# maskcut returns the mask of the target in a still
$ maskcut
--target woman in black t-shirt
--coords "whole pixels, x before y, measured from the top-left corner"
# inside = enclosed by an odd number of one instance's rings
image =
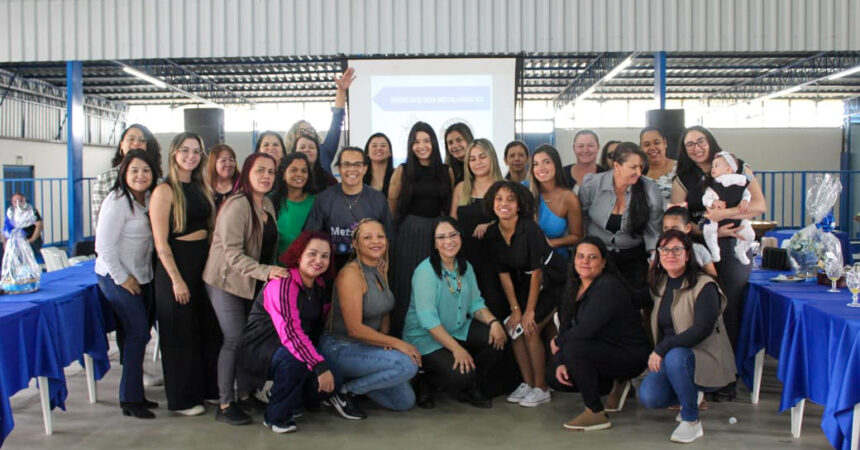
[[[488,229],[484,237],[490,257],[495,259],[496,269],[511,312],[505,324],[509,333],[515,333],[518,327],[522,327],[523,335],[512,340],[513,350],[524,382],[506,399],[512,403],[518,403],[522,406],[533,407],[551,400],[545,376],[545,355],[544,344],[540,337],[541,330],[554,310],[564,286],[564,263],[561,258],[555,255],[540,227],[534,221],[534,198],[524,186],[510,181],[498,181],[491,186],[484,198],[484,204],[488,214],[498,221]]]

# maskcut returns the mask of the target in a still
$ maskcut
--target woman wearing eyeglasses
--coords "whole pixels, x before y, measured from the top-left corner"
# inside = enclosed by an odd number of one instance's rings
[[[650,268],[649,281],[654,306],[650,321],[652,337],[656,345],[648,360],[649,373],[640,387],[638,397],[640,404],[650,409],[661,409],[680,403],[681,410],[676,420],[680,423],[670,437],[672,442],[689,443],[703,436],[698,408],[701,392],[716,390],[735,380],[734,357],[721,313],[726,308],[727,300],[716,281],[701,270],[694,257],[690,238],[680,230],[668,230],[659,238],[656,263]]]
[[[764,213],[766,204],[761,187],[750,167],[742,161],[738,160],[738,173],[744,174],[750,182],[748,188],[752,197],[745,212],[738,207],[726,208],[724,202],[716,201],[712,208],[706,209],[702,201],[704,190],[702,182],[706,174],[710,172],[713,159],[722,150],[710,130],[700,126],[694,126],[686,129],[681,138],[679,152],[678,173],[673,184],[670,203],[687,203],[693,221],[698,224],[703,218],[717,223],[726,219],[751,219]],[[726,330],[733,348],[736,346],[745,293],[752,266],[741,264],[733,254],[739,228],[728,225],[719,228],[719,246],[722,254],[727,255],[716,266],[720,284],[728,300],[724,315]],[[724,392],[724,396],[731,400],[736,394],[733,382]]]
[[[155,247],[158,257],[155,273],[155,290],[165,391],[169,410],[188,417],[205,413],[204,400],[218,399],[217,372],[218,355],[221,345],[221,332],[214,311],[205,291],[202,276],[209,250],[209,236],[213,227],[215,207],[208,180],[205,174],[206,158],[202,138],[195,133],[185,132],[177,135],[169,144],[169,176],[153,192],[150,204],[150,217]]]
[[[304,229],[322,231],[330,234],[334,251],[334,261],[336,273],[349,261],[352,243],[351,234],[356,223],[365,218],[371,218],[380,222],[385,228],[387,236],[393,236],[393,229],[391,217],[386,198],[382,193],[365,185],[362,180],[368,168],[368,159],[363,150],[357,147],[345,147],[339,154],[337,162],[340,172],[342,182],[329,188],[317,195],[306,221]]]
[[[550,366],[551,386],[557,390],[578,390],[582,395],[586,408],[581,414],[563,425],[565,429],[576,431],[594,431],[612,427],[606,412],[621,411],[631,387],[630,379],[636,377],[646,368],[650,347],[637,306],[634,302],[630,289],[622,280],[615,266],[606,260],[607,250],[605,244],[593,235],[579,241],[573,249],[574,267],[570,282],[561,300],[559,319],[559,333],[551,342],[551,349],[555,357]],[[601,400],[601,395],[606,393],[610,395],[605,405]]]
[[[432,236],[433,254],[419,264],[412,277],[412,295],[404,326],[403,339],[413,345],[421,352],[425,379],[418,388],[418,406],[431,409],[434,403],[430,386],[441,388],[456,396],[460,400],[481,408],[492,407],[492,400],[483,389],[483,383],[501,357],[506,338],[504,326],[488,309],[479,289],[474,270],[462,251],[462,235],[456,220],[441,216],[436,222]]]

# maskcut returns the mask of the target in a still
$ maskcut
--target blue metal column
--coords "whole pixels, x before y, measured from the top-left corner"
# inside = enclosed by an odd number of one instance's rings
[[[659,104],[659,109],[665,109],[666,105],[666,51],[659,51],[654,54],[654,87],[655,99]]]
[[[82,61],[67,61],[67,168],[67,181],[69,238],[67,244],[67,252],[71,253],[76,243],[82,240],[83,234],[82,170],[82,152],[85,118],[83,102]]]

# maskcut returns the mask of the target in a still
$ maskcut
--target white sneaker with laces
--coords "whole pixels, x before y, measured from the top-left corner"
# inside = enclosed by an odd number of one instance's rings
[[[519,403],[532,389],[532,387],[525,383],[521,383],[507,398],[506,401],[512,403]]]
[[[163,385],[163,378],[160,376],[148,373],[144,371],[143,374],[143,385],[146,387],[150,387],[159,386]]]
[[[700,438],[703,437],[703,429],[700,421],[692,422],[682,421],[673,432],[670,438],[671,441],[681,443],[691,443]]]
[[[543,403],[551,402],[551,395],[548,390],[546,391],[539,388],[535,387],[519,402],[519,405],[525,407],[535,407]]]

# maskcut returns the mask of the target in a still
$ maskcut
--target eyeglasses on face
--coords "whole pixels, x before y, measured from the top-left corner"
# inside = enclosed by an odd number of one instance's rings
[[[340,163],[340,166],[345,169],[356,168],[361,168],[365,166],[365,162],[344,162]]]
[[[702,148],[704,148],[707,143],[707,139],[704,137],[700,137],[700,138],[694,141],[689,141],[685,142],[685,146],[687,149],[691,149],[697,145]]]
[[[458,238],[460,235],[460,233],[456,231],[446,234],[441,234],[435,235],[435,239],[440,241],[451,240]]]
[[[683,255],[686,250],[683,246],[676,246],[671,248],[667,247],[658,247],[658,251],[659,251],[661,255],[668,255],[670,252],[672,255],[677,257]]]
[[[599,254],[590,254],[578,253],[574,256],[576,260],[584,260],[595,261],[601,258]]]

